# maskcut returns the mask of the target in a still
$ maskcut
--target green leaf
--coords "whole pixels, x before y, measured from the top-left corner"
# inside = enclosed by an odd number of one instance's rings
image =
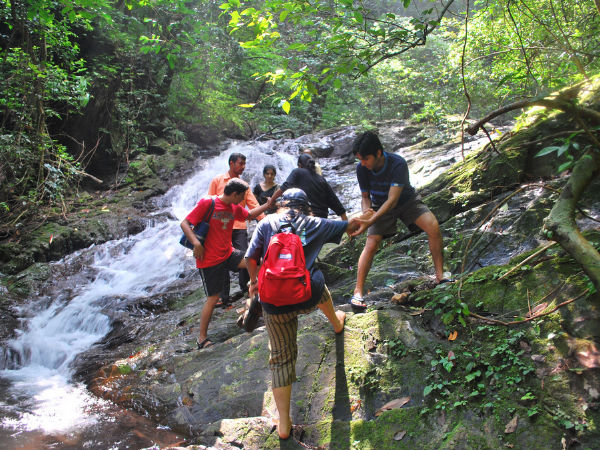
[[[559,150],[561,148],[558,146],[548,146],[550,147],[546,147],[539,151],[535,156],[536,157],[541,157]]]
[[[481,375],[481,371],[479,370],[476,371],[467,375],[466,376],[465,378],[467,382],[473,381],[473,380]]]
[[[564,152],[568,150],[569,146],[569,144],[567,143],[559,147],[557,152],[558,156],[561,156]]]
[[[429,395],[433,390],[435,388],[431,385],[427,385],[424,389],[423,394],[425,396]]]
[[[342,81],[338,78],[336,78],[333,83],[333,84],[336,89],[340,89],[342,86]]]
[[[562,164],[557,168],[557,172],[560,173],[572,167],[573,163],[573,161],[568,161]]]
[[[307,49],[309,47],[305,44],[301,43],[295,43],[290,45],[286,48],[289,50],[294,50],[299,51]]]
[[[528,392],[523,396],[522,395],[521,400],[534,400],[536,398],[535,395],[530,392]]]
[[[289,114],[291,107],[290,103],[286,100],[281,104],[281,108],[283,109],[286,114]]]

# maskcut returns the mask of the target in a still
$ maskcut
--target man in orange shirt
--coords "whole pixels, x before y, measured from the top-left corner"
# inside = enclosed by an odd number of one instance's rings
[[[226,184],[231,178],[240,178],[245,169],[246,161],[246,156],[240,153],[232,153],[229,158],[229,169],[226,173],[216,176],[211,182],[208,189],[208,195],[222,195]],[[245,220],[235,220],[233,227],[232,240],[233,247],[245,253],[248,247],[248,241],[247,224]],[[260,206],[260,205],[251,191],[247,189],[244,199],[238,204],[242,207],[246,207],[251,210]],[[248,290],[249,275],[246,269],[240,269],[238,273],[240,289],[245,294]],[[230,280],[228,276],[221,292],[221,302],[224,307],[230,302],[229,293]],[[261,220],[265,214],[260,214],[256,220]]]

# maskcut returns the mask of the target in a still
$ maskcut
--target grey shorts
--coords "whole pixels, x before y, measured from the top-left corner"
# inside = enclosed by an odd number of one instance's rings
[[[199,269],[202,278],[206,293],[208,297],[218,294],[222,291],[225,280],[228,280],[229,275],[229,271],[237,271],[240,262],[244,256],[244,252],[234,249],[228,259],[214,266]]]
[[[410,200],[388,212],[378,219],[377,222],[368,228],[368,235],[380,235],[386,238],[393,236],[397,233],[397,220],[400,219],[407,227],[412,224],[422,215],[430,211],[428,207],[422,202],[420,197],[418,195],[415,199]]]

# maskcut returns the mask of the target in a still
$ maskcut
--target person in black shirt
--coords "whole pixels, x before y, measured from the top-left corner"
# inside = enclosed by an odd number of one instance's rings
[[[301,154],[298,159],[298,167],[291,172],[287,179],[275,193],[273,197],[274,200],[278,198],[288,189],[292,187],[302,189],[307,195],[313,214],[318,217],[327,218],[329,209],[333,210],[342,220],[347,220],[346,211],[339,199],[327,181],[321,175],[317,174],[315,161],[307,154]]]
[[[270,197],[272,197],[279,187],[279,185],[275,183],[276,169],[274,165],[266,164],[263,169],[263,173],[264,181],[256,185],[253,190],[253,193],[257,200],[260,205],[262,205],[266,203]],[[277,207],[275,206],[265,212],[268,214],[274,213],[277,211]]]

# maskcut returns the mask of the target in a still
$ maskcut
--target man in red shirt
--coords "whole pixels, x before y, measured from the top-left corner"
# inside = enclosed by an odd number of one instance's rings
[[[215,204],[213,213],[209,222],[209,229],[203,246],[190,226],[200,223],[212,202],[212,197],[202,198],[195,207],[181,223],[181,227],[189,242],[193,244],[193,254],[196,259],[196,267],[200,270],[207,296],[206,302],[202,309],[200,321],[200,330],[197,342],[198,349],[207,348],[213,344],[207,337],[208,326],[215,306],[220,295],[226,277],[228,278],[229,270],[237,270],[241,268],[246,268],[243,252],[232,247],[232,233],[235,221],[243,221],[256,218],[273,205],[271,201],[249,211],[240,206],[249,190],[248,184],[239,178],[232,178],[226,184],[221,195],[215,198]]]
[[[246,163],[246,156],[240,153],[232,153],[229,158],[229,170],[224,174],[216,176],[211,182],[208,189],[208,195],[221,195],[226,184],[233,178],[240,178],[245,169]],[[232,240],[233,247],[245,253],[248,247],[248,237],[246,220],[236,220],[233,225]],[[247,207],[251,210],[260,206],[250,189],[248,189],[243,199],[239,204],[242,207]],[[248,285],[249,277],[246,268],[239,270],[239,283],[242,293],[248,292]],[[221,294],[221,300],[223,305],[230,303],[229,294],[229,285],[230,287],[229,275],[227,274]],[[265,214],[260,214],[256,220],[261,220]]]

